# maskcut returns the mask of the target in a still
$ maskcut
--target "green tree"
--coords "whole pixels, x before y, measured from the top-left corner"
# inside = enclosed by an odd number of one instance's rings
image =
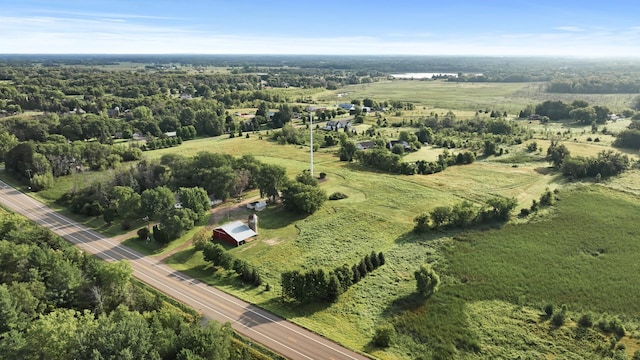
[[[327,200],[326,192],[322,189],[316,186],[303,184],[298,182],[291,182],[282,189],[282,198],[286,208],[295,212],[301,212],[309,214],[312,214],[322,207],[323,203]]]
[[[162,231],[166,233],[169,241],[180,237],[184,232],[193,228],[199,216],[191,210],[186,208],[173,208],[161,214],[160,222]]]
[[[425,143],[431,144],[433,142],[433,138],[434,136],[433,131],[430,127],[426,127],[423,125],[421,125],[418,132],[416,133],[416,137],[417,135],[419,141],[424,144]]]
[[[16,328],[18,324],[18,312],[17,305],[14,300],[6,284],[0,284],[0,335],[7,332],[12,329]]]
[[[111,191],[110,198],[111,205],[116,209],[117,213],[125,219],[131,217],[137,216],[140,212],[141,202],[141,196],[134,191],[130,186],[114,186]]]
[[[378,327],[375,329],[375,333],[373,338],[373,342],[375,346],[382,348],[386,348],[390,346],[395,340],[396,336],[396,331],[392,324],[387,324]]]
[[[285,184],[286,180],[286,170],[283,166],[266,164],[260,168],[260,176],[256,179],[259,187],[261,197],[266,196],[271,197],[275,201],[279,196],[280,192]]]
[[[31,355],[27,358],[55,359],[61,359],[76,358],[78,344],[74,340],[78,339],[83,333],[90,331],[95,325],[92,314],[88,312],[80,313],[74,310],[66,309],[56,309],[50,313],[41,316],[30,324],[27,329],[25,337],[27,343],[26,350]]]
[[[440,284],[440,279],[437,273],[433,269],[430,265],[425,264],[421,266],[419,270],[414,273],[418,292],[425,297],[428,297],[434,293],[437,292]]]
[[[191,126],[195,124],[195,112],[193,109],[189,108],[186,108],[182,109],[179,115],[179,120],[182,126]]]
[[[261,102],[258,107],[257,111],[256,112],[256,116],[260,116],[265,117],[268,115],[269,109],[268,104],[265,102]]]
[[[556,140],[552,140],[550,145],[547,151],[546,159],[552,162],[555,168],[560,168],[566,158],[570,156],[569,150],[563,144],[559,144]]]
[[[271,120],[272,128],[280,128],[291,121],[293,117],[293,112],[287,104],[284,104],[279,107],[279,111],[274,114]]]
[[[447,206],[439,206],[435,208],[430,212],[430,217],[434,228],[439,228],[446,225],[451,221],[452,213],[452,209]]]
[[[208,212],[210,208],[210,200],[205,189],[198,187],[190,188],[180,187],[177,192],[179,199],[180,203],[183,208],[192,210],[197,216],[199,220],[203,219]]]
[[[336,302],[344,290],[343,289],[339,279],[338,278],[334,273],[329,274],[329,278],[327,286],[327,300],[331,302]]]
[[[341,145],[339,151],[339,155],[340,161],[349,161],[349,162],[353,161],[354,156],[357,150],[357,147],[355,143],[351,141],[341,141]]]
[[[569,112],[570,117],[575,121],[584,124],[591,124],[591,122],[595,121],[597,116],[596,112],[593,108],[587,107],[589,108],[578,108],[574,109]]]
[[[498,220],[505,221],[509,219],[511,212],[517,205],[517,200],[513,198],[494,197],[487,200],[487,204],[490,208],[489,213],[491,214],[491,218]]]
[[[494,141],[490,140],[485,140],[484,144],[484,148],[483,152],[485,156],[490,156],[495,155],[497,147]]]
[[[430,220],[430,215],[426,213],[422,213],[415,217],[414,220],[415,225],[413,230],[418,233],[422,233],[426,232],[430,229],[429,218]]]
[[[10,150],[18,144],[18,140],[16,136],[7,132],[8,131],[0,131],[0,162],[4,161],[4,155]]]
[[[143,191],[140,198],[141,210],[142,214],[152,219],[157,219],[164,213],[173,208],[175,201],[173,193],[170,189],[164,186],[161,186],[156,188]]]
[[[608,107],[604,106],[599,106],[597,105],[592,108],[595,112],[595,119],[596,123],[601,124],[605,124],[608,118],[608,115],[611,114],[611,110]]]
[[[133,116],[136,120],[145,121],[153,121],[153,114],[151,110],[151,109],[146,106],[139,106],[135,108],[134,108],[132,112]]]
[[[312,176],[311,175],[309,171],[306,170],[296,176],[296,181],[303,184],[313,186],[317,186],[319,181]]]

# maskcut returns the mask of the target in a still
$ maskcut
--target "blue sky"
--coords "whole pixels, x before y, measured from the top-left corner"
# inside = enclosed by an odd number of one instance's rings
[[[640,57],[640,1],[626,1],[523,0],[499,1],[494,0],[462,1],[455,0],[323,1],[256,0],[124,1],[0,0],[0,53],[75,53],[160,54],[187,53],[212,54],[378,54],[526,56],[530,55],[596,57]]]

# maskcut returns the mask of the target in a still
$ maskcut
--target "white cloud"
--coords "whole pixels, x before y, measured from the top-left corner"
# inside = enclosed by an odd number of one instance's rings
[[[581,32],[585,31],[583,28],[575,26],[562,26],[560,27],[556,27],[555,29],[557,30],[569,32]]]
[[[33,17],[17,18],[0,16],[0,51],[7,53],[83,53],[142,54],[146,53],[255,54],[353,54],[450,55],[576,56],[585,57],[600,57],[605,56],[640,57],[640,32],[627,28],[623,31],[610,30],[586,31],[569,31],[541,33],[513,33],[450,35],[446,36],[429,33],[380,37],[367,36],[353,37],[348,36],[336,37],[310,38],[299,36],[244,35],[207,33],[184,27],[147,24],[117,15],[113,17],[86,19],[62,17]]]

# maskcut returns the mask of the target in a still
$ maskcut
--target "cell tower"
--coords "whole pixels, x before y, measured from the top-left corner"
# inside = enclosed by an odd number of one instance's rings
[[[311,110],[309,113],[310,125],[309,124],[310,133],[310,172],[312,178],[314,176],[313,159],[313,118]]]

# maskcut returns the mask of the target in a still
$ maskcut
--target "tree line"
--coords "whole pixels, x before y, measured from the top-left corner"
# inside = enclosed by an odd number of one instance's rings
[[[608,107],[599,105],[591,106],[587,101],[581,100],[575,100],[571,103],[566,103],[560,100],[556,101],[548,100],[534,106],[530,106],[520,111],[519,118],[528,118],[534,115],[538,115],[541,119],[545,117],[547,121],[550,120],[555,121],[560,120],[571,119],[578,123],[585,124],[592,124],[590,123],[605,124],[611,111]]]
[[[512,198],[493,197],[487,200],[483,206],[479,206],[465,200],[453,206],[437,206],[428,213],[424,213],[420,214],[414,218],[414,231],[418,233],[423,233],[431,230],[435,230],[451,228],[464,228],[474,226],[485,223],[500,222],[506,221],[511,217],[511,212],[517,205],[517,201]]]
[[[233,270],[243,282],[255,286],[260,286],[262,283],[262,279],[256,268],[251,266],[243,260],[235,258],[228,252],[225,249],[222,245],[211,242],[208,237],[203,238],[203,241],[197,242],[196,250],[201,250],[205,261],[209,262],[214,266],[218,266],[227,270]]]
[[[294,301],[300,304],[307,304],[317,302],[333,302],[337,301],[340,295],[349,289],[349,287],[357,283],[369,273],[386,263],[383,252],[377,253],[373,252],[363,257],[360,262],[350,267],[346,264],[327,272],[323,269],[313,269],[306,272],[302,272],[295,270],[282,273],[281,276],[282,298],[287,301]]]
[[[627,155],[611,150],[605,150],[601,152],[595,157],[571,156],[570,151],[562,144],[553,139],[547,151],[546,159],[551,162],[555,168],[560,170],[564,176],[578,179],[588,177],[595,177],[599,179],[618,175],[630,168],[632,162]]]
[[[97,181],[83,188],[74,187],[55,202],[68,208],[73,212],[89,216],[102,216],[107,223],[118,220],[122,221],[123,228],[128,228],[133,221],[143,218],[160,223],[151,234],[161,243],[165,243],[178,237],[204,219],[210,207],[211,198],[219,200],[239,196],[246,190],[259,188],[261,197],[269,197],[274,201],[281,198],[286,208],[292,211],[311,214],[318,210],[327,199],[327,195],[318,185],[317,181],[308,174],[301,174],[294,180],[287,179],[285,167],[262,163],[251,156],[234,157],[229,155],[201,152],[190,158],[174,154],[166,154],[159,160],[141,160],[133,167],[117,169],[110,179]]]
[[[142,156],[142,152],[138,147],[116,146],[105,145],[95,142],[88,143],[76,142],[70,144],[66,142],[54,142],[45,144],[30,142],[19,142],[11,135],[0,133],[0,138],[5,137],[8,141],[9,147],[3,155],[5,163],[5,168],[10,175],[24,184],[31,186],[33,191],[45,189],[53,185],[54,177],[69,175],[86,169],[93,170],[103,170],[116,167],[122,162],[138,161]]]
[[[636,74],[626,74],[623,76],[606,76],[600,75],[559,79],[555,79],[550,82],[547,87],[547,92],[552,93],[590,94],[633,94],[640,93],[640,77]]]

